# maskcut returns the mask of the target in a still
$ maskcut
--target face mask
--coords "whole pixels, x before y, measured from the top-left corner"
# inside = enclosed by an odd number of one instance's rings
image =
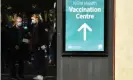
[[[36,23],[35,20],[32,20],[32,23],[35,24]]]
[[[20,22],[16,24],[18,25],[16,26],[21,26],[23,24]]]

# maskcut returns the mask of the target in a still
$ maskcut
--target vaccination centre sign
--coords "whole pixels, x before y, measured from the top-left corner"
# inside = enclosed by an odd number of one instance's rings
[[[64,31],[65,36],[64,39],[64,50],[67,51],[102,51],[100,52],[104,51],[104,27],[107,27],[104,24],[104,0],[65,0],[65,16],[64,14],[65,19],[64,26],[65,26]]]

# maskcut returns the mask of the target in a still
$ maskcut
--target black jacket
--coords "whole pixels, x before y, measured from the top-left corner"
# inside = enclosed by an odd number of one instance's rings
[[[56,49],[57,43],[57,33],[55,32],[52,38],[52,40],[51,44],[52,48]]]
[[[2,26],[1,30],[2,28],[1,33],[1,45],[2,49],[1,47],[2,51],[4,50],[7,50],[8,48],[8,43],[7,45],[8,41],[8,28],[4,26]]]
[[[49,27],[47,23],[44,23],[40,22],[36,25],[31,25],[30,29],[31,27],[31,32],[30,30],[32,37],[32,45],[35,46],[39,46],[39,47],[43,45],[48,45],[49,43],[48,39],[49,35],[49,34],[48,30],[49,32]],[[47,28],[48,31],[46,31]]]
[[[15,48],[16,44],[17,45],[19,46],[21,43],[23,38],[22,33],[23,35],[21,27],[20,29],[13,27],[9,29],[8,32],[8,39],[9,37],[8,42],[9,48]]]

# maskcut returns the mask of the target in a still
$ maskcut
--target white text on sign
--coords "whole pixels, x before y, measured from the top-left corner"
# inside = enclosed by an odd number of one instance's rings
[[[94,19],[95,18],[95,14],[94,13],[99,13],[99,12],[102,12],[102,9],[97,7],[94,7],[98,5],[97,2],[93,1],[92,2],[89,2],[89,1],[88,2],[86,1],[85,2],[82,2],[82,1],[75,1],[73,3],[74,6],[70,6],[68,7],[69,12],[78,13],[75,15],[76,19]],[[82,6],[82,7],[74,7],[78,5]],[[83,6],[86,6],[86,7],[83,7]],[[90,7],[90,6],[93,6],[93,7]],[[83,13],[86,13],[86,14],[83,14]],[[82,14],[81,14],[82,13]]]

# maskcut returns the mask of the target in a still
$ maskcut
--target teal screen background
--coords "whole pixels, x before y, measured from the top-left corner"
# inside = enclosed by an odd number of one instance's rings
[[[104,0],[66,0],[65,5],[66,5],[65,9],[66,11],[65,16],[66,20],[65,29],[65,51],[104,51]],[[89,13],[88,11],[88,14],[94,14],[95,16],[95,18],[93,19],[76,19],[76,15],[78,12],[70,12],[68,7],[69,7],[72,6],[76,8],[77,6],[77,8],[82,7],[93,7],[100,8],[103,10],[100,12],[93,12]],[[87,31],[86,37],[86,41],[83,40],[83,30],[79,31],[81,32],[76,31],[80,28],[80,26],[85,23],[87,24],[92,28],[92,32],[91,32],[87,30],[86,33]],[[97,5],[87,5],[89,6],[84,5],[80,6],[82,5],[73,5],[73,1],[93,1],[97,2]],[[79,12],[80,15],[81,14],[87,14],[87,12]]]

